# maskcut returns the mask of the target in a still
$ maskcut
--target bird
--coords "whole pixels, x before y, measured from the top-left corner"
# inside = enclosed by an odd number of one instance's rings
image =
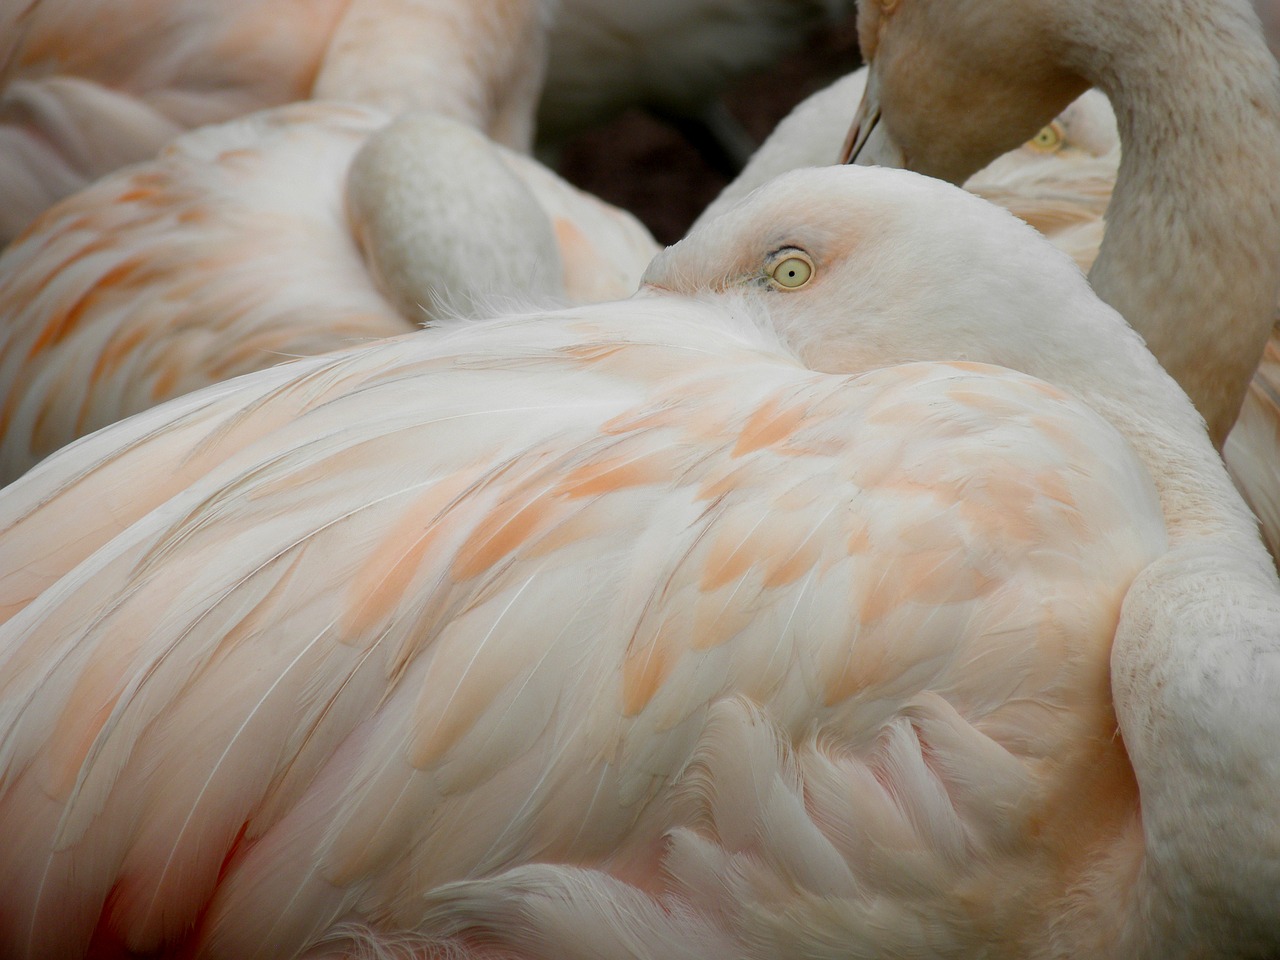
[[[1026,143],[997,158],[965,181],[965,188],[1003,206],[1031,224],[1086,270],[1093,262],[1102,233],[1102,216],[1109,200],[1119,162],[1119,137],[1110,103],[1100,91],[1088,89]],[[740,173],[697,218],[694,225],[713,219],[764,182],[790,169],[831,164],[839,158],[849,116],[849,104],[860,100],[868,71],[862,66],[808,97],[783,118]]]
[[[999,16],[1000,30],[977,28],[960,7],[915,0],[895,4],[869,0],[861,11],[860,39],[871,61],[869,81],[848,142],[858,162],[900,165],[958,182],[1025,135],[1080,87],[1093,83],[1108,95],[1120,120],[1121,161],[1103,238],[1089,275],[1096,290],[1137,329],[1196,404],[1263,523],[1272,552],[1280,559],[1280,432],[1274,367],[1258,369],[1267,343],[1280,344],[1280,294],[1267,262],[1280,230],[1280,194],[1269,171],[1280,165],[1280,68],[1263,45],[1257,19],[1246,0],[1157,4],[1134,0],[1124,5],[1125,16],[1096,21],[1084,7],[1067,16],[1050,4],[988,6],[986,15]],[[1246,398],[1252,410],[1244,425],[1252,436],[1227,439]],[[947,108],[957,88],[967,91],[963,123]],[[1023,62],[1032,46],[1050,51],[1031,66]]]
[[[538,109],[537,134],[541,152],[550,153],[578,132],[609,121],[629,107],[643,106],[687,136],[712,166],[731,176],[739,171],[751,154],[755,142],[719,98],[733,80],[768,67],[800,46],[805,38],[853,14],[854,0],[650,0],[642,5],[619,0],[562,0],[549,32],[546,82]]]
[[[1180,0],[1176,4],[1126,3],[1126,18],[1101,25],[1086,10],[1065,18],[1046,5],[1009,9],[1003,34],[972,30],[962,16],[951,19],[929,0],[884,4],[869,0],[860,12],[860,40],[871,62],[866,92],[848,139],[856,161],[903,165],[956,182],[1036,129],[1043,114],[1091,82],[1107,93],[1120,121],[1123,160],[1108,213],[1107,237],[1090,274],[1096,289],[1136,327],[1203,412],[1218,445],[1226,438],[1271,329],[1278,294],[1267,270],[1250,270],[1280,228],[1280,194],[1266,172],[1280,156],[1280,105],[1280,68],[1263,45],[1256,17],[1246,0]],[[957,72],[976,73],[973,57],[998,57],[983,60],[982,74],[964,89],[974,108],[968,124],[941,123],[933,99],[950,97],[943,89]],[[1020,73],[1033,30],[1050,33],[1049,55],[1026,75]],[[908,75],[898,74],[906,48],[925,51],[928,66]],[[1185,46],[1177,72],[1165,69],[1171,50]],[[1219,78],[1210,90],[1198,84],[1207,70]],[[1117,55],[1140,41],[1143,57]],[[1011,35],[1024,42],[996,48]]]
[[[534,114],[545,68],[546,35],[556,0],[267,0],[229,0],[215,4],[190,0],[29,0],[5,4],[0,22],[0,245],[13,237],[48,206],[125,164],[151,158],[180,132],[305,99],[338,100],[376,106],[396,115],[410,108],[434,109],[475,126],[502,144],[526,151],[532,143]]]
[[[786,173],[658,255],[630,299],[448,324],[247,374],[134,415],[57,452],[0,492],[0,952],[19,960],[58,956],[684,958],[807,956],[1124,957],[1262,956],[1280,949],[1280,835],[1276,831],[1280,582],[1196,410],[1120,316],[1096,297],[1076,265],[1008,212],[945,183],[904,171],[835,166]]]
[[[406,113],[395,120],[378,108],[313,100],[268,110],[184,134],[153,160],[116,172],[50,209],[0,256],[0,482],[11,479],[54,450],[95,429],[191,389],[284,361],[406,331],[445,316],[474,314],[503,301],[559,303],[623,297],[633,291],[658,245],[634,217],[573,188],[531,158],[496,144],[465,123],[431,112]]]

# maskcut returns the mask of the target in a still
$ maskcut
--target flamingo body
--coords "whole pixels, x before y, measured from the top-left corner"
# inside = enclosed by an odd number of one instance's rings
[[[358,956],[373,950],[516,957],[897,955],[934,949],[957,956],[1163,956],[1280,940],[1250,908],[1280,888],[1254,807],[1270,802],[1271,782],[1237,791],[1152,754],[1155,736],[1180,744],[1216,714],[1178,712],[1182,641],[1214,645],[1216,664],[1235,657],[1240,635],[1271,651],[1280,587],[1191,405],[1073,266],[1005,213],[952,187],[900,172],[835,168],[782,178],[655,260],[641,294],[627,301],[421,331],[219,383],[106,428],[51,457],[0,494],[0,938],[13,957],[79,956],[100,950],[200,957]],[[1241,746],[1221,744],[1220,764],[1266,740],[1278,721],[1243,688],[1223,719],[1250,718]],[[1220,548],[1235,566],[1225,585],[1178,579],[1169,567]],[[803,254],[814,272],[786,290],[774,267]],[[1164,871],[1194,849],[1205,862],[1189,887]],[[1131,733],[1143,760],[1131,764],[1116,725],[1168,710]],[[1045,337],[1077,359],[1068,378],[1041,356]],[[1147,604],[1192,612],[1172,625],[1146,619]],[[1134,390],[1164,400],[1148,418],[1132,416]],[[1248,925],[1222,923],[1207,901],[1225,901]],[[1182,816],[1172,847],[1148,844]],[[1188,810],[1237,831],[1199,830]],[[1112,699],[1111,662],[1120,663],[1123,698]]]

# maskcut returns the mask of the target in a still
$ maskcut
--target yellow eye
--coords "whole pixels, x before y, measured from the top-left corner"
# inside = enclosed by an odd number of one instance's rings
[[[1060,123],[1055,121],[1039,131],[1026,145],[1038,152],[1049,153],[1058,150],[1061,146],[1064,139],[1064,131]]]
[[[769,271],[769,275],[774,284],[785,289],[794,289],[802,286],[808,282],[813,273],[813,267],[808,258],[794,255],[789,255],[780,261]]]

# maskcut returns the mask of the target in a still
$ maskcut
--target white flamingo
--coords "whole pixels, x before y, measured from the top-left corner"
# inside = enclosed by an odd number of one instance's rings
[[[2,952],[16,959],[132,954],[202,958],[429,956],[546,958],[1015,957],[1173,958],[1274,955],[1280,948],[1280,753],[1280,583],[1195,409],[1115,311],[1096,299],[1076,266],[1003,210],[949,186],[904,172],[832,167],[782,177],[655,259],[642,294],[627,301],[417,333],[249,374],[124,420],[59,452],[0,493],[0,915]]]

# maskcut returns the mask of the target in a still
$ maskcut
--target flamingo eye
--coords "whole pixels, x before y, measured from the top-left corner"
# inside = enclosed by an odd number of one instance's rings
[[[1064,130],[1060,123],[1055,121],[1040,130],[1027,144],[1031,148],[1036,151],[1046,153],[1054,152],[1061,147],[1064,139]]]
[[[809,281],[813,274],[813,266],[808,257],[791,253],[781,260],[769,270],[769,277],[775,286],[784,289],[795,289],[803,286]]]

